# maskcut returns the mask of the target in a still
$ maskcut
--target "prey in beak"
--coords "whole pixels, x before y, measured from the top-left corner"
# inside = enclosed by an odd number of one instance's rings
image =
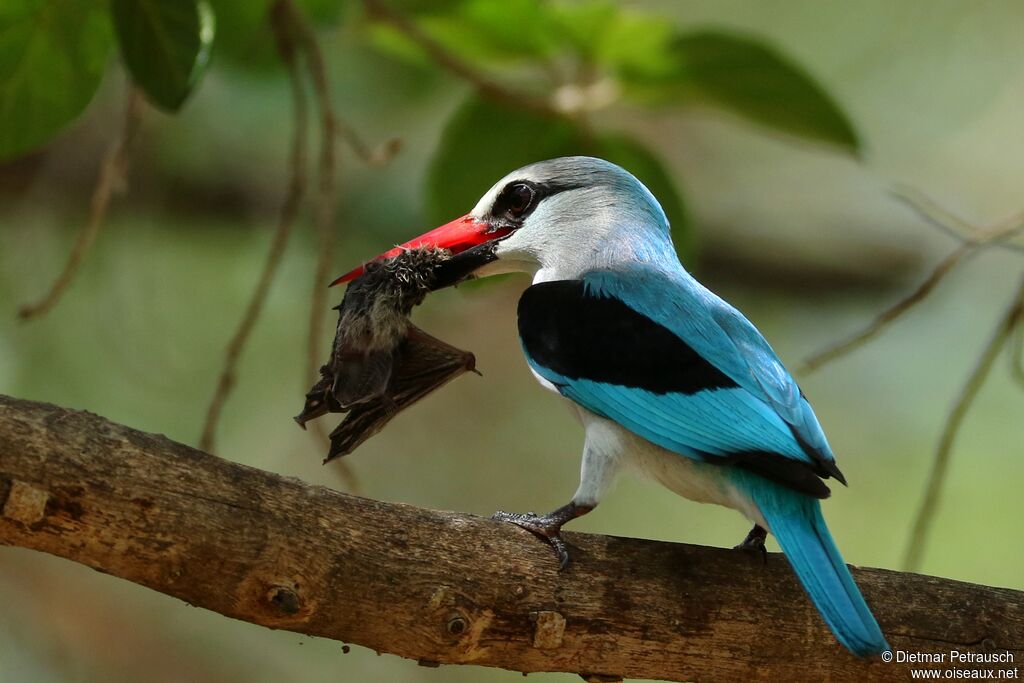
[[[350,283],[339,309],[339,320],[331,357],[320,371],[320,378],[306,396],[304,409],[295,419],[300,425],[330,412],[347,412],[347,417],[331,434],[331,445],[326,461],[348,453],[381,429],[401,411],[466,371],[475,371],[474,355],[442,342],[416,327],[409,319],[412,308],[421,303],[428,293],[470,279],[482,267],[497,260],[497,244],[517,230],[537,194],[532,186],[517,182],[510,192],[502,195],[484,220],[469,213],[386,252],[336,279],[331,285]]]
[[[513,227],[495,226],[467,214],[381,254],[369,263],[387,261],[411,250],[423,248],[434,248],[446,250],[455,258],[443,264],[439,263],[435,273],[431,291],[450,286],[469,277],[473,271],[495,259],[494,249],[497,241],[513,232]],[[363,274],[369,264],[363,264],[333,281],[330,286],[352,281]]]
[[[466,371],[475,371],[475,358],[472,354],[440,341],[412,324],[409,318],[412,308],[421,303],[430,291],[456,283],[467,276],[466,264],[455,264],[450,250],[420,243],[385,254],[384,260],[373,260],[338,280],[350,282],[339,309],[339,321],[329,360],[320,370],[320,378],[307,394],[303,410],[295,419],[300,426],[329,412],[349,414],[330,435],[331,445],[325,461],[350,453],[367,439],[378,432],[397,414]]]

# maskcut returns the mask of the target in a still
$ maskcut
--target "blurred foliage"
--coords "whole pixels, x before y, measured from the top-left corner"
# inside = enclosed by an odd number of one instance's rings
[[[65,125],[81,114],[97,90],[106,65],[106,59],[111,43],[111,33],[106,13],[99,2],[48,0],[4,0],[0,5],[0,160],[21,154],[45,143]]]
[[[621,131],[596,129],[591,114],[619,104],[656,107],[710,103],[775,130],[856,153],[861,145],[852,124],[832,98],[805,70],[758,38],[720,31],[680,32],[669,18],[622,7],[609,1],[547,2],[540,0],[446,0],[442,3],[407,0],[386,6],[382,21],[372,2],[367,3],[370,33],[378,49],[422,68],[471,72],[494,87],[482,87],[451,116],[426,178],[431,215],[437,221],[465,212],[493,179],[520,165],[560,155],[585,154],[604,157],[633,171],[663,203],[681,251],[688,251],[693,241],[682,193],[656,152]],[[18,0],[0,13],[0,86],[4,95],[0,113],[0,160],[43,144],[79,113],[98,86],[110,34],[100,18],[103,5],[81,0],[67,4],[83,17],[45,0]],[[109,8],[123,64],[150,102],[167,111],[177,110],[200,82],[214,39],[214,14],[219,17],[215,49],[238,68],[260,71],[278,63],[268,27],[270,0],[111,0]],[[342,3],[332,0],[302,0],[295,3],[314,25],[333,28],[347,21],[358,29],[367,25],[364,17],[341,11]],[[386,16],[394,13],[415,25],[422,36]],[[56,69],[59,77],[38,77]]]
[[[208,0],[216,17],[217,28],[216,47],[217,58],[229,62],[232,66],[251,73],[258,73],[281,66],[269,20],[269,11],[274,0]],[[314,25],[326,28],[335,27],[340,21],[345,3],[338,0],[295,0],[295,4],[301,9]]]
[[[651,0],[623,3],[552,0],[536,18],[498,0],[394,0],[389,3],[458,57],[512,93],[594,107],[546,114],[485,99],[357,0],[296,0],[321,38],[337,111],[371,142],[400,134],[403,154],[385,168],[360,163],[342,149],[339,270],[423,229],[425,208],[444,219],[466,211],[486,185],[514,167],[503,117],[538,119],[545,135],[595,145],[642,177],[672,216],[671,193],[656,178],[679,191],[704,247],[696,274],[755,322],[788,363],[860,326],[896,295],[880,285],[907,284],[913,265],[941,258],[951,244],[884,194],[892,177],[927,189],[979,224],[1020,209],[1023,53],[1020,2],[792,3]],[[91,410],[126,424],[193,442],[228,339],[263,265],[272,222],[287,180],[288,86],[267,21],[271,0],[208,0],[217,20],[210,70],[174,116],[146,116],[126,195],[115,199],[109,223],[59,308],[28,325],[15,322],[14,307],[44,290],[65,259],[86,209],[99,158],[121,116],[123,62],[105,0],[0,0],[0,157],[0,269],[0,392]],[[15,548],[0,548],[0,681],[382,681],[469,683],[522,680],[519,674],[475,667],[428,668],[356,647],[343,656],[338,643],[242,624],[68,562]],[[580,431],[557,397],[539,389],[524,363],[515,330],[515,299],[525,279],[515,276],[482,292],[465,288],[438,293],[416,311],[418,325],[476,353],[484,378],[468,377],[405,413],[350,461],[370,497],[486,515],[497,509],[553,509],[578,485]],[[969,265],[938,296],[866,348],[802,382],[851,482],[828,500],[826,514],[847,561],[896,568],[946,410],[1019,272],[1019,256],[1001,253]],[[302,345],[317,247],[304,216],[241,365],[237,394],[225,409],[222,452],[242,462],[328,486],[339,485],[332,467],[321,467],[322,447],[290,422],[304,391]],[[1011,542],[1020,513],[1020,388],[996,371],[962,432],[939,521],[944,539],[929,546],[925,572],[964,580],[1022,588],[1023,548]],[[573,530],[731,546],[749,529],[735,511],[689,502],[658,486],[626,478],[598,509],[575,524]],[[760,85],[729,71],[760,58],[754,49],[733,58],[708,48],[702,53],[722,77],[683,75],[679,43],[708,34],[763,48],[782,62],[782,83]],[[442,142],[473,106],[487,107],[493,117],[469,141],[474,164],[436,188],[430,170],[445,158]],[[870,141],[870,164],[850,163],[841,123],[853,117],[857,142]],[[462,20],[476,22],[472,51],[441,35]],[[529,681],[578,682],[575,675],[530,674]],[[768,87],[778,87],[778,112],[762,112]],[[53,139],[86,105],[99,92],[82,121]],[[849,115],[821,115],[838,96]],[[820,102],[789,107],[793,91]],[[869,279],[832,279],[836,273],[869,273]],[[445,209],[441,192],[466,198]],[[827,145],[788,145],[797,136]]]
[[[464,104],[449,121],[427,174],[430,222],[441,223],[467,211],[490,185],[509,171],[539,160],[563,156],[582,154],[604,158],[628,169],[642,181],[660,201],[673,228],[677,249],[684,254],[690,250],[690,226],[683,201],[663,163],[644,145],[619,133],[587,134],[567,119],[507,108],[475,96]],[[481,154],[482,143],[486,144],[487,154]]]

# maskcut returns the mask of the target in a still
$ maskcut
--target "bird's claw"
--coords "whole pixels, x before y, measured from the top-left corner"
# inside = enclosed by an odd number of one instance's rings
[[[538,515],[532,512],[522,513],[513,513],[502,511],[496,511],[490,519],[497,521],[514,524],[532,533],[547,542],[553,549],[557,557],[559,565],[559,570],[565,569],[570,560],[567,544],[560,534],[562,523],[550,515]]]
[[[734,550],[751,551],[759,552],[764,563],[767,564],[767,552],[765,542],[767,535],[767,531],[759,525],[755,525],[748,534],[744,540],[733,548]]]

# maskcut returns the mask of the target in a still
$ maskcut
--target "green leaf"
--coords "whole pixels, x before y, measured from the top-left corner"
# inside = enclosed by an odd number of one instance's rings
[[[23,153],[45,142],[81,113],[92,98],[101,81],[112,40],[102,4],[84,1],[68,2],[57,0],[1,0],[0,5],[0,159]]]
[[[450,12],[466,2],[466,0],[390,0],[389,5],[404,14],[411,15],[436,14]]]
[[[337,26],[342,18],[342,10],[346,4],[344,0],[296,0],[297,4],[311,23],[316,28]],[[248,2],[252,0],[242,0]]]
[[[705,31],[680,36],[672,47],[680,70],[678,78],[687,90],[751,120],[800,137],[836,145],[856,153],[861,149],[858,135],[852,123],[832,97],[805,70],[771,47],[755,39],[737,34],[714,31]]]
[[[669,172],[655,154],[642,144],[620,134],[607,134],[598,137],[596,155],[601,157],[626,169],[638,178],[658,200],[665,212],[671,226],[673,238],[677,251],[684,260],[692,256],[694,251],[693,232],[684,200]]]
[[[560,117],[546,116],[498,105],[480,98],[471,98],[449,121],[442,135],[440,145],[429,166],[427,177],[428,211],[430,220],[439,223],[469,212],[480,197],[492,184],[511,171],[530,163],[556,157],[585,153],[585,145],[571,122]]]
[[[593,57],[597,63],[607,66],[622,78],[659,78],[669,76],[677,72],[672,49],[676,33],[674,25],[667,18],[632,12],[620,11],[608,24],[600,40],[596,45]]]
[[[585,59],[594,60],[610,28],[621,14],[622,10],[616,5],[608,1],[599,0],[589,2],[566,4],[558,4],[553,6],[558,22],[560,37],[577,53]]]
[[[142,89],[153,104],[167,111],[175,111],[183,104],[201,77],[208,63],[215,25],[213,12],[205,0],[111,0],[111,10],[115,29],[124,61],[135,83]]]
[[[271,25],[270,10],[273,0],[208,0],[216,19],[216,39],[214,48],[218,67],[227,64],[236,69],[253,74],[264,75],[274,71],[280,71],[283,66],[277,47],[275,35]],[[344,0],[296,0],[296,6],[315,30],[333,27],[341,22]],[[322,42],[321,47],[327,54],[332,49]]]
[[[488,46],[480,48],[482,52],[489,48],[494,54],[495,59],[520,57],[541,58],[550,55],[559,44],[560,40],[556,32],[557,26],[548,3],[538,0],[504,0],[498,4],[492,0],[468,0],[454,17],[454,21],[465,27],[469,33],[475,34]],[[464,32],[462,38],[469,39]]]

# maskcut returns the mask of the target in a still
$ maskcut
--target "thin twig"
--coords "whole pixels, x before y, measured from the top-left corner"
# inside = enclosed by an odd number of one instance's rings
[[[271,9],[271,22],[280,54],[288,69],[294,113],[293,135],[290,156],[290,180],[264,267],[245,313],[226,350],[225,360],[216,389],[208,408],[200,444],[202,450],[212,452],[217,424],[224,404],[234,384],[239,357],[260,314],[269,289],[277,271],[298,214],[305,188],[305,164],[307,149],[307,103],[294,42],[293,28],[285,15],[288,0],[278,0]]]
[[[1019,327],[1024,316],[1024,278],[1021,284],[984,349],[955,402],[948,417],[937,448],[923,499],[915,519],[904,558],[903,568],[908,571],[918,570],[938,505],[940,496],[945,480],[953,444],[965,416],[988,375],[995,360],[1015,328]]]
[[[949,272],[967,257],[986,247],[1004,242],[1024,230],[1024,216],[1018,214],[989,228],[981,230],[972,229],[970,236],[965,237],[963,242],[940,262],[914,291],[881,313],[868,325],[860,331],[844,340],[829,346],[809,357],[797,371],[801,374],[808,374],[861,346],[879,334],[889,324],[900,317],[930,294]]]
[[[808,374],[839,357],[848,353],[876,336],[888,325],[926,297],[941,281],[950,270],[966,256],[974,251],[974,245],[962,244],[943,259],[914,291],[881,313],[868,325],[860,331],[845,340],[830,346],[808,358],[798,370],[799,374]]]
[[[389,24],[422,49],[437,64],[454,75],[471,84],[482,95],[498,103],[521,109],[526,109],[549,115],[558,115],[562,113],[546,99],[532,94],[516,91],[494,81],[488,76],[450,52],[405,15],[393,8],[383,0],[363,0],[363,4],[369,16]]]
[[[312,297],[308,327],[307,348],[306,381],[314,381],[318,376],[322,348],[321,339],[324,327],[324,316],[328,309],[326,284],[329,279],[335,244],[334,224],[337,202],[337,163],[335,145],[338,136],[339,119],[332,105],[326,65],[313,29],[301,10],[290,0],[285,0],[284,4],[297,34],[297,38],[305,56],[308,70],[319,109],[321,126],[316,215],[318,250],[312,288]],[[347,490],[357,491],[359,486],[356,476],[346,462],[340,462],[332,469],[337,472]],[[329,444],[329,437],[322,425],[317,424],[312,432],[323,445]],[[346,125],[344,129],[354,136],[352,129]]]
[[[337,201],[336,192],[336,156],[335,152],[336,118],[330,98],[328,79],[323,57],[312,29],[299,9],[291,0],[284,1],[296,30],[299,43],[305,55],[308,68],[319,110],[321,128],[316,211],[317,241],[317,261],[313,280],[312,299],[308,328],[306,373],[304,380],[313,381],[317,376],[321,351],[320,338],[323,332],[324,315],[327,310],[327,284],[333,259],[334,245],[334,220]]]
[[[20,319],[27,320],[43,315],[57,304],[66,288],[70,284],[103,227],[113,193],[123,187],[131,153],[137,140],[145,102],[140,90],[130,83],[126,87],[126,100],[124,117],[120,135],[111,145],[103,159],[91,200],[88,224],[79,231],[76,242],[61,272],[52,284],[46,295],[36,303],[23,305],[18,312]]]
[[[349,123],[335,113],[334,122],[335,133],[342,139],[361,161],[367,164],[375,166],[381,166],[389,163],[400,150],[402,145],[401,139],[396,137],[388,139],[374,147],[370,146]]]
[[[908,185],[901,184],[893,188],[891,194],[910,208],[922,219],[943,233],[963,243],[970,242],[978,238],[976,227],[960,216],[938,204],[935,200],[923,192]],[[1024,245],[1013,243],[1005,240],[998,243],[999,248],[1017,251],[1024,251]],[[1005,222],[1012,224],[1017,224],[1024,221],[1024,214],[1019,214]]]
[[[1011,345],[1010,355],[1011,369],[1011,377],[1024,387],[1024,323],[1016,327],[1014,336]]]

